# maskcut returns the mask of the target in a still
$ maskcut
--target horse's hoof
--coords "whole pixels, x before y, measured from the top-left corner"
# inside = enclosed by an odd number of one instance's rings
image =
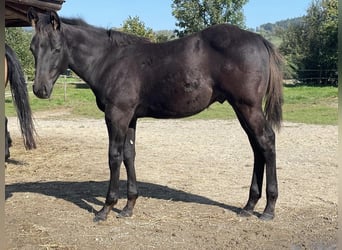
[[[264,213],[258,218],[264,221],[269,221],[274,219],[274,214]]]
[[[93,219],[93,222],[97,222],[104,221],[107,219],[107,216],[99,213],[97,213]]]
[[[253,215],[253,211],[252,210],[248,210],[242,209],[238,214],[238,216],[243,217],[249,217]]]
[[[126,209],[123,210],[119,213],[118,213],[116,217],[119,218],[132,217],[133,213],[131,210],[124,210]]]

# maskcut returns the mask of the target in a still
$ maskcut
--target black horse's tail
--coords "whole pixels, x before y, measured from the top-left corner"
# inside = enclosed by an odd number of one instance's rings
[[[283,91],[283,71],[282,73],[283,60],[281,56],[271,43],[264,39],[264,43],[268,51],[270,60],[270,74],[268,86],[267,91],[265,97],[265,112],[266,118],[270,123],[274,127],[279,130],[281,126],[282,118]]]
[[[23,137],[24,143],[26,149],[32,149],[36,148],[36,144],[34,136],[36,134],[33,122],[31,109],[29,103],[29,98],[26,84],[21,66],[18,60],[14,51],[6,44],[5,47],[5,55],[7,59],[8,69],[8,78],[10,85],[13,101],[15,106],[21,129],[21,133]]]

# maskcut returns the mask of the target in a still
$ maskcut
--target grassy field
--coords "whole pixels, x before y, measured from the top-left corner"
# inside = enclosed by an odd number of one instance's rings
[[[284,86],[284,97],[283,116],[285,121],[313,124],[324,124],[337,125],[338,115],[338,89],[335,87],[319,87],[297,86]],[[33,112],[44,111],[48,110],[52,113],[57,110],[66,109],[70,110],[71,116],[76,117],[99,118],[103,118],[103,113],[99,111],[96,105],[94,96],[90,89],[85,84],[75,83],[75,79],[60,79],[55,85],[53,93],[49,100],[43,100],[39,99],[32,94],[32,87],[29,85],[31,107]],[[215,103],[206,110],[197,115],[185,119],[234,119],[235,115],[231,107],[226,103],[223,104]],[[6,89],[5,110],[7,116],[16,116],[10,95],[9,89]]]

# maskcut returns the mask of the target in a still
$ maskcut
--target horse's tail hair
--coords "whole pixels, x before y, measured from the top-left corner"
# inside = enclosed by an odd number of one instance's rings
[[[17,115],[19,120],[21,132],[23,138],[24,144],[26,149],[32,149],[36,148],[36,143],[34,137],[36,133],[33,121],[32,114],[29,102],[29,99],[27,87],[22,69],[18,59],[14,51],[6,44],[5,47],[5,55],[7,59],[8,67],[8,79],[10,83],[10,87],[12,95],[13,102],[16,109]]]
[[[272,127],[276,128],[278,130],[280,129],[282,121],[282,115],[283,93],[283,70],[282,72],[283,61],[282,57],[278,51],[274,47],[271,43],[264,39],[264,43],[266,47],[269,54],[270,62],[270,72],[269,81],[265,97],[265,105],[264,110],[266,118],[270,123]]]

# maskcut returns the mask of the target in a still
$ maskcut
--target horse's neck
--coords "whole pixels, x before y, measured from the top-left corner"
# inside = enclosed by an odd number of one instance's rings
[[[97,34],[90,34],[83,30],[76,27],[69,26],[67,31],[66,29],[64,33],[66,39],[66,43],[68,50],[68,59],[69,67],[79,76],[84,80],[92,87],[92,85],[96,84],[96,76],[94,73],[94,68],[101,64],[101,59],[105,56],[106,50],[104,49],[106,45],[106,41],[105,36],[102,40]]]

